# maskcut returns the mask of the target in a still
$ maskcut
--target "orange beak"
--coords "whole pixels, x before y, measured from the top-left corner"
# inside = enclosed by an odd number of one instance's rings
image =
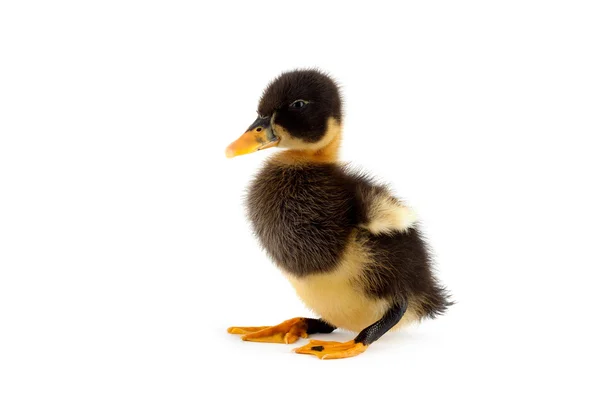
[[[275,136],[270,125],[269,118],[261,118],[259,117],[248,129],[244,134],[226,148],[226,156],[230,158],[251,153],[271,147],[277,146],[279,142],[279,138]]]

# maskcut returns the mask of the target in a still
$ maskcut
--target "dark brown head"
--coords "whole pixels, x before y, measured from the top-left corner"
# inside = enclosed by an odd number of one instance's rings
[[[300,151],[317,151],[326,147],[339,137],[341,129],[342,115],[342,104],[338,87],[330,77],[317,70],[310,69],[306,70],[296,70],[283,73],[269,84],[264,91],[258,105],[258,117],[243,135],[227,148],[227,156],[232,157],[275,146]]]

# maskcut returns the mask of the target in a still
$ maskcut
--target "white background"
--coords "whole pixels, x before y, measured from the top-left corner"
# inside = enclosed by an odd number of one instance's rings
[[[598,398],[598,202],[598,137],[600,133],[600,15],[596,1],[453,1],[328,3],[321,1],[219,3],[134,1],[70,2],[2,1],[0,12],[0,393],[2,399],[60,399],[337,398],[341,397],[386,398]],[[343,86],[346,109],[343,157],[383,178],[417,209],[436,255],[438,273],[458,302],[445,317],[384,337],[360,357],[329,362],[291,352],[294,346],[246,343],[225,332],[229,325],[263,325],[310,313],[259,248],[245,219],[242,198],[246,184],[269,152],[226,160],[223,149],[254,120],[258,98],[267,82],[285,69],[316,66],[330,72]],[[350,340],[352,333],[338,332],[320,339]]]

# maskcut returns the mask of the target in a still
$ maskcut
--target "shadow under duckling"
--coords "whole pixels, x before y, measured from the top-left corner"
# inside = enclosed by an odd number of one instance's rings
[[[313,333],[330,333],[338,327],[360,333],[349,342],[312,341],[294,350],[298,353],[314,355],[322,359],[344,358],[358,355],[388,331],[409,323],[441,315],[452,304],[446,291],[434,277],[427,247],[419,232],[414,212],[391,194],[389,189],[363,174],[354,172],[338,162],[342,128],[342,102],[337,84],[326,74],[313,69],[291,71],[282,74],[268,85],[259,102],[258,117],[243,135],[226,149],[227,156],[232,157],[274,147],[286,149],[270,157],[250,185],[247,200],[248,215],[258,239],[268,254],[289,280],[304,303],[318,315],[319,319],[297,317],[275,326],[231,327],[227,332],[243,335],[242,340],[263,342],[292,343]]]

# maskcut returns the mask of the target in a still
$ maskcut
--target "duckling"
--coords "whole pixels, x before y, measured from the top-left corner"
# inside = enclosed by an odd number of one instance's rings
[[[276,147],[285,149],[269,157],[250,185],[246,201],[248,215],[260,244],[287,278],[307,307],[313,310],[320,318],[295,317],[275,326],[231,327],[227,332],[240,335],[246,341],[282,343],[293,343],[314,333],[329,333],[338,328],[358,332],[353,340],[341,342],[311,340],[304,346],[295,349],[295,353],[313,355],[323,359],[338,359],[359,355],[387,332],[413,322],[442,315],[452,303],[447,292],[433,274],[428,247],[419,231],[414,211],[391,194],[391,190],[363,173],[356,172],[338,161],[342,130],[342,101],[338,85],[329,75],[314,69],[286,71],[268,84],[259,102],[258,116],[243,135],[226,148],[227,158]]]

